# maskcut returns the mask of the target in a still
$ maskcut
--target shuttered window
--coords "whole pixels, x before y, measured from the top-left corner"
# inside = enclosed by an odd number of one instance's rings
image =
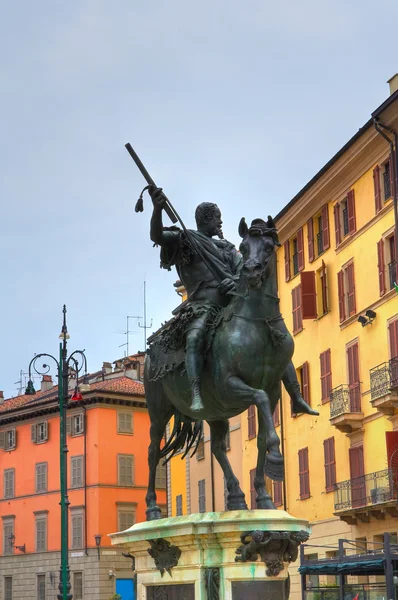
[[[17,433],[15,428],[14,428],[12,429],[11,429],[0,432],[0,448],[4,448],[7,451],[12,450],[16,448],[17,437]]]
[[[182,494],[176,496],[176,516],[182,516],[183,513],[182,508]]]
[[[166,487],[166,465],[159,461],[156,471],[155,487],[158,489],[165,489]]]
[[[12,469],[8,469],[4,470],[4,498],[13,498],[15,494],[15,468],[10,468]]]
[[[308,447],[298,450],[299,474],[299,489],[300,499],[304,499],[310,497],[309,472],[308,451]]]
[[[314,225],[313,218],[312,218],[307,221],[308,248],[308,252],[309,260],[310,264],[314,260],[315,256],[314,249]]]
[[[119,509],[118,512],[118,527],[119,527],[118,531],[124,531],[128,529],[134,525],[135,521],[135,511],[131,510]]]
[[[359,371],[359,350],[358,343],[356,342],[347,346],[348,379],[350,412],[360,412],[361,410],[360,378]]]
[[[47,549],[47,517],[41,517],[36,519],[36,552],[45,552]]]
[[[354,263],[349,263],[346,268],[347,276],[347,289],[348,311],[348,316],[353,316],[356,312],[356,302],[355,291],[354,268]]]
[[[202,513],[206,512],[206,500],[205,483],[205,479],[203,479],[198,481],[198,508],[200,513]]]
[[[304,268],[305,264],[304,257],[304,245],[303,234],[303,230],[304,229],[300,228],[297,233],[297,251],[298,259],[297,257],[298,267],[298,271],[301,272]]]
[[[338,246],[341,242],[341,220],[340,216],[341,208],[339,203],[337,203],[334,207],[334,216],[335,232],[335,236],[336,246]]]
[[[317,310],[316,287],[315,271],[303,271],[300,275],[301,299],[301,303],[302,319],[312,319],[312,320],[317,318]]]
[[[71,514],[71,549],[82,549],[84,544],[83,529],[84,520],[82,511],[76,512],[72,511]]]
[[[73,575],[73,600],[83,600],[83,573],[81,572],[74,572]]]
[[[347,195],[347,201],[348,223],[348,229],[350,234],[354,233],[356,230],[356,225],[355,202],[355,197],[354,190],[350,190]]]
[[[377,165],[373,171],[374,192],[375,206],[375,212],[377,213],[381,210],[382,206],[381,190],[380,179],[380,169]]]
[[[251,439],[257,436],[256,423],[256,412],[255,405],[250,405],[247,412],[248,424],[248,438]]]
[[[336,481],[336,471],[335,452],[335,448],[334,437],[324,440],[324,457],[325,479],[325,487],[326,491],[333,491]]]
[[[118,455],[118,485],[125,486],[133,486],[133,463],[134,459],[133,455]]]
[[[351,478],[351,496],[352,508],[363,506],[367,503],[367,496],[366,489],[363,450],[363,446],[349,448],[350,480]]]
[[[284,254],[285,274],[285,280],[286,282],[290,280],[291,276],[290,269],[290,244],[287,240],[284,244]]]
[[[389,337],[389,341],[390,357],[391,359],[397,357],[398,357],[398,319],[394,319],[396,320],[390,322],[388,326]]]
[[[356,297],[355,286],[354,267],[354,263],[350,261],[342,270],[338,272],[338,289],[339,311],[340,322],[343,322],[347,318],[356,314]]]
[[[340,322],[342,322],[346,319],[345,302],[345,293],[344,278],[344,274],[343,270],[342,270],[338,272],[338,291],[339,313],[339,318]]]
[[[321,215],[322,217],[322,239],[323,251],[327,250],[330,246],[329,220],[329,218],[328,205],[325,205],[322,209]]]
[[[128,412],[118,412],[118,433],[129,433],[129,434],[133,433],[133,417],[132,413]]]
[[[47,491],[47,463],[38,463],[37,462],[35,471],[36,487],[36,492],[38,493]]]
[[[84,486],[83,485],[84,476],[83,471],[83,456],[76,456],[71,458],[71,467],[70,484],[72,488]]]
[[[76,436],[83,434],[84,430],[84,413],[80,413],[66,418],[66,430],[68,435]]]
[[[46,600],[46,575],[44,574],[38,574],[37,577],[37,600]]]
[[[302,308],[301,303],[301,285],[296,286],[298,287],[293,288],[292,293],[292,303],[293,325],[293,334],[300,332],[303,328]]]
[[[3,519],[3,555],[10,555],[14,553],[14,545],[13,541],[14,531],[14,519],[12,518],[7,519],[9,520]]]
[[[329,395],[332,388],[332,382],[331,359],[331,353],[330,349],[328,349],[320,354],[321,392],[321,399],[322,403],[328,402],[330,400]]]
[[[45,422],[36,423],[31,426],[31,441],[34,443],[42,443],[48,441],[48,433],[49,427],[47,421],[43,421]]]
[[[382,239],[377,242],[378,271],[379,291],[381,297],[387,292],[386,285],[385,271],[384,248],[384,240]]]
[[[256,469],[251,469],[250,472],[250,509],[256,509],[256,498],[257,494],[255,489],[254,482],[256,473]]]
[[[11,576],[7,576],[5,577],[4,578],[4,600],[13,600],[13,591],[12,578]]]
[[[282,493],[282,481],[273,481],[273,501],[275,506],[280,506],[283,504]]]

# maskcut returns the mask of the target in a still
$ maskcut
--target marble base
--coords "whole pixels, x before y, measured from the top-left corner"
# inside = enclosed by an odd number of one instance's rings
[[[284,511],[274,510],[253,510],[216,513],[211,512],[138,523],[126,531],[110,534],[111,544],[134,556],[137,579],[137,600],[225,600],[236,600],[264,598],[271,600],[285,600],[288,595],[288,563],[297,556],[298,545],[308,537],[310,530],[307,521],[294,518]]]

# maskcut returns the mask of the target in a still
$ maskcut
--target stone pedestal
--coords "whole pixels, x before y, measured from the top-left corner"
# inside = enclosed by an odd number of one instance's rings
[[[270,510],[253,510],[195,514],[140,523],[123,532],[110,534],[112,544],[134,557],[137,577],[137,600],[259,600],[265,598],[269,600],[287,600],[289,584],[287,566],[290,561],[296,560],[299,544],[307,539],[309,534],[308,521],[292,518],[286,511]]]

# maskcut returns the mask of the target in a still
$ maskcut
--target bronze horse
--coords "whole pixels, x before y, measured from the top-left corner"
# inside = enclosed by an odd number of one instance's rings
[[[256,502],[257,508],[266,509],[275,508],[265,486],[264,474],[275,480],[283,480],[283,458],[279,448],[280,441],[275,429],[272,416],[280,396],[280,381],[293,355],[294,343],[280,314],[276,278],[276,257],[275,246],[279,245],[273,220],[269,217],[267,223],[257,218],[249,228],[243,218],[239,225],[239,233],[242,239],[240,250],[244,261],[238,288],[228,307],[223,310],[223,318],[215,333],[213,342],[204,367],[201,386],[204,408],[200,413],[190,411],[191,389],[186,377],[178,370],[168,374],[162,379],[151,381],[151,366],[150,355],[146,358],[144,379],[147,405],[151,422],[149,454],[149,482],[146,497],[148,520],[161,518],[161,512],[156,503],[155,480],[159,460],[187,446],[192,447],[200,434],[203,420],[208,421],[211,432],[211,449],[223,471],[228,492],[227,501],[228,510],[247,509],[244,494],[227,458],[225,441],[228,430],[228,419],[241,413],[253,405],[257,406],[259,427],[257,441],[258,453],[254,486],[257,493]],[[161,442],[168,422],[174,415],[174,431],[166,444],[161,450]]]

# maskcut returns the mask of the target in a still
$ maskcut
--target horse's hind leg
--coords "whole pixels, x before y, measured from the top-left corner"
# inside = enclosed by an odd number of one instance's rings
[[[235,399],[240,399],[243,403],[247,403],[247,407],[252,404],[256,405],[264,424],[264,441],[259,449],[264,455],[264,473],[274,480],[283,480],[284,474],[284,470],[283,457],[279,450],[280,442],[274,426],[270,399],[267,393],[262,390],[253,388],[244,383],[239,377],[233,376],[228,379],[226,387],[226,393],[232,394]]]
[[[241,510],[247,509],[247,505],[245,501],[245,496],[240,487],[238,479],[234,474],[226,454],[226,437],[228,430],[228,420],[221,420],[209,422],[211,433],[211,450],[221,467],[226,481],[226,485],[228,490],[227,505],[227,510]]]
[[[160,446],[167,424],[173,413],[172,405],[166,400],[162,398],[159,393],[158,397],[160,401],[156,403],[156,406],[151,408],[149,412],[151,422],[150,431],[150,444],[148,450],[149,482],[146,497],[146,503],[147,507],[146,512],[147,520],[153,520],[162,518],[160,507],[156,503],[156,471],[160,458]],[[150,402],[150,394],[148,389],[147,397],[148,409]]]

